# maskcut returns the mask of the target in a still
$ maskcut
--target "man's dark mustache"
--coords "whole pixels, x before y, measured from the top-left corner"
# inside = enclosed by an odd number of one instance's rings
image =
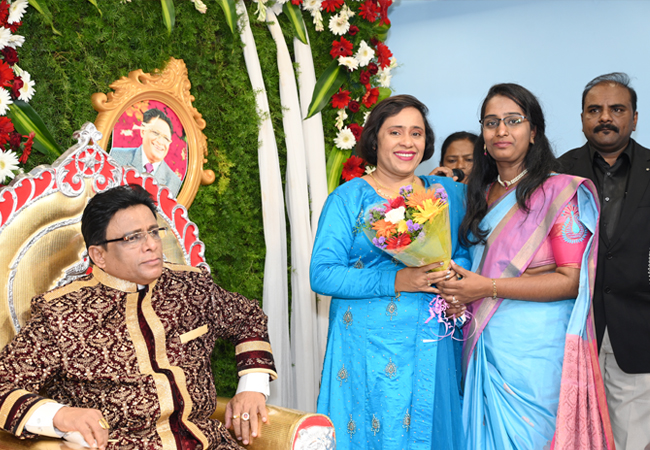
[[[613,131],[617,133],[619,133],[619,128],[612,124],[606,123],[604,124],[598,125],[598,126],[594,128],[594,133],[596,133],[604,130],[608,130]]]

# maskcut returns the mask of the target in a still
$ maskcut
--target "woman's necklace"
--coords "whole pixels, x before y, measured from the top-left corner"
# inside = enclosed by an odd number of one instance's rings
[[[523,176],[525,176],[528,171],[527,169],[524,169],[521,173],[511,180],[509,181],[505,181],[501,180],[500,175],[497,176],[497,182],[507,190],[514,184],[520,180]]]
[[[378,181],[374,176],[373,172],[371,172],[370,175],[372,179],[373,179],[377,186],[376,190],[381,196],[390,198],[394,198],[400,195],[400,194],[395,191],[384,186],[380,183]],[[414,185],[416,180],[416,176],[414,174],[411,184]],[[384,191],[389,191],[397,195],[391,195],[385,192]],[[383,192],[382,189],[384,190]]]

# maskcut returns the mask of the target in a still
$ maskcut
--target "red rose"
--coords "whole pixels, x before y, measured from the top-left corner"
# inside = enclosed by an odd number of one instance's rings
[[[303,2],[303,0],[291,0],[291,3],[294,5],[298,6],[302,4]]]
[[[355,25],[351,25],[349,29],[348,33],[352,36],[356,35],[359,30],[359,28]]]
[[[354,155],[351,155],[346,161],[343,165],[342,177],[345,181],[349,181],[354,178],[360,177],[364,174],[365,170],[365,161],[361,158]]]
[[[334,12],[338,9],[344,4],[344,0],[323,0],[321,4],[322,9],[327,12]]]
[[[14,79],[14,73],[12,68],[6,63],[3,60],[0,64],[0,86],[5,87],[11,87],[12,82]]]
[[[24,83],[21,77],[16,77],[13,82],[12,85],[11,90],[13,98],[17,100],[20,95],[20,94],[19,90],[23,87]]]
[[[379,8],[377,7],[376,0],[367,0],[359,7],[359,15],[368,21],[372,23],[377,20],[377,16],[379,12]]]
[[[344,91],[340,88],[338,93],[335,93],[332,97],[331,102],[333,108],[343,109],[347,106],[350,100],[350,91]]]
[[[361,70],[360,73],[360,80],[361,84],[366,85],[368,84],[370,80],[370,76],[371,76],[369,72],[364,70]]]
[[[386,240],[387,247],[386,248],[390,250],[397,250],[403,248],[407,246],[411,243],[411,238],[409,234],[405,233],[400,234],[392,237]]]
[[[330,53],[334,60],[340,56],[351,56],[353,53],[352,48],[353,50],[353,44],[345,39],[344,37],[341,37],[340,41],[333,41],[332,46]]]
[[[369,108],[376,103],[379,95],[379,90],[376,88],[372,88],[368,90],[362,99],[362,102],[366,108]]]
[[[17,52],[14,48],[8,47],[4,47],[0,52],[3,56],[4,60],[7,64],[12,65],[16,64],[19,60]]]
[[[359,101],[351,100],[348,105],[348,109],[353,113],[357,113],[359,111],[360,107]]]
[[[374,62],[370,62],[367,67],[368,67],[368,71],[371,75],[375,76],[378,72],[378,67]]]
[[[379,64],[382,69],[384,69],[390,65],[390,59],[393,55],[386,45],[381,42],[377,42],[376,47],[376,52]]]
[[[11,120],[7,117],[2,116],[0,119],[0,149],[4,149],[5,143],[9,142],[11,134],[14,130],[14,126]]]
[[[351,123],[348,127],[353,134],[357,142],[359,141],[361,134],[363,130],[363,127],[356,123]]]

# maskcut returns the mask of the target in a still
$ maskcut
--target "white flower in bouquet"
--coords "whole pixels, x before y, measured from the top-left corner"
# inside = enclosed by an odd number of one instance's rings
[[[331,17],[329,23],[329,29],[333,34],[341,36],[348,32],[350,25],[347,16],[340,14],[336,14]]]
[[[5,89],[0,89],[0,116],[4,116],[7,112],[9,108],[9,105],[13,103],[11,99],[9,91]]]
[[[304,9],[313,13],[313,12],[317,12],[321,10],[322,0],[306,0],[303,5]]]
[[[0,149],[0,184],[4,184],[6,178],[14,179],[14,175],[13,171],[19,169],[19,161],[16,155],[13,151],[8,151],[4,152]]]
[[[8,28],[2,27],[0,27],[0,49],[1,49],[8,46],[12,35],[11,36],[11,32]]]
[[[19,100],[26,101],[24,102],[29,102],[35,93],[35,87],[34,89],[35,82],[31,79],[31,75],[27,72],[22,70],[20,76],[23,82],[23,86],[19,90]]]
[[[202,0],[191,0],[192,3],[194,3],[195,9],[199,12],[203,14],[205,14],[207,10],[207,6],[204,4]]]
[[[390,87],[390,83],[392,78],[391,70],[389,66],[384,69],[380,69],[378,73],[378,80],[381,87]]]
[[[358,69],[358,61],[353,57],[349,57],[339,56],[338,60],[339,64],[347,67],[351,70],[353,71],[357,69]]]
[[[375,52],[363,39],[359,45],[359,48],[357,52],[354,56],[359,63],[359,67],[364,67],[368,65],[371,60],[375,57]]]
[[[13,48],[20,47],[22,46],[25,40],[25,37],[20,35],[10,35],[7,45],[8,46]]]
[[[355,146],[356,142],[354,135],[350,129],[346,126],[338,133],[334,141],[337,147],[343,150],[351,149]]]
[[[401,221],[405,219],[405,207],[402,206],[391,210],[387,212],[385,216],[386,218],[385,220],[390,222],[394,224],[398,224]]]
[[[340,130],[342,129],[344,125],[344,121],[348,118],[348,116],[344,109],[340,109],[337,113],[337,117],[335,123],[336,128]]]
[[[18,22],[20,22],[28,6],[28,0],[16,0],[9,6],[9,14],[7,22],[11,24]]]
[[[348,20],[353,17],[354,17],[355,14],[356,13],[351,10],[350,10],[346,4],[344,4],[341,9],[339,13],[342,17],[346,17]]]

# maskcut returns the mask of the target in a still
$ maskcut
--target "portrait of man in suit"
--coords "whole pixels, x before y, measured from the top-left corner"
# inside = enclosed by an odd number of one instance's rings
[[[142,113],[142,121],[140,126],[134,126],[139,132],[133,133],[135,138],[138,133],[142,140],[140,146],[124,147],[116,146],[116,139],[114,135],[114,145],[110,154],[119,164],[132,166],[144,173],[150,173],[155,177],[158,183],[168,187],[172,195],[176,196],[179,192],[182,182],[180,174],[175,173],[165,160],[173,141],[174,129],[173,123],[169,116],[159,108],[152,107]]]

